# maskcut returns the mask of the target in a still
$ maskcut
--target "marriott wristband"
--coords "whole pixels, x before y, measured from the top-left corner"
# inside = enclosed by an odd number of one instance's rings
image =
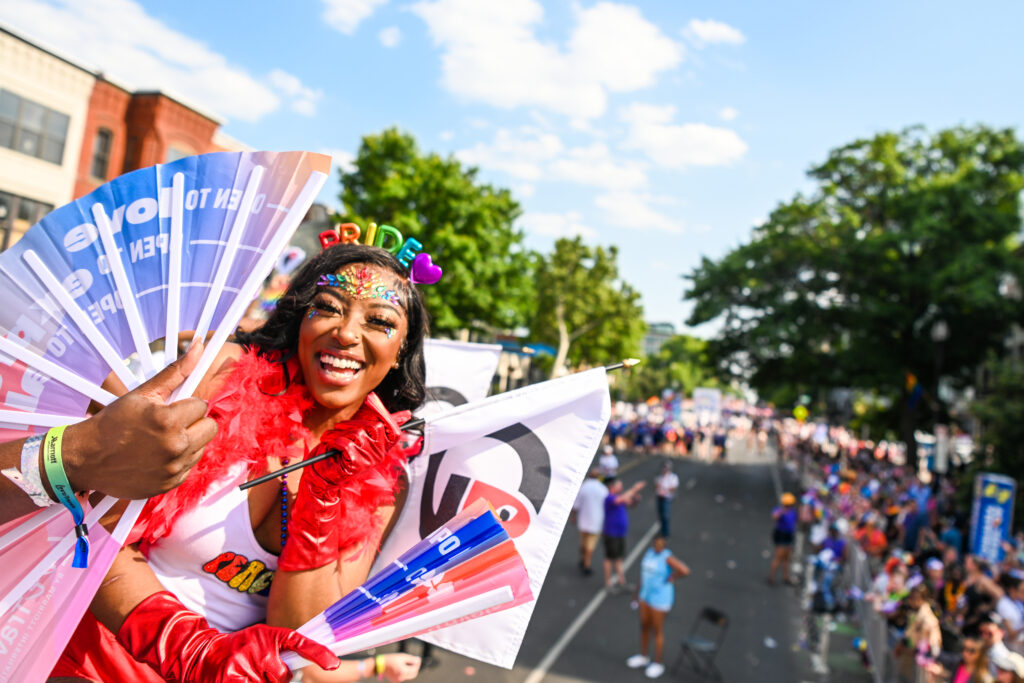
[[[68,509],[72,516],[75,524],[76,544],[72,566],[76,568],[86,568],[88,564],[89,544],[87,527],[84,522],[84,512],[70,484],[65,471],[62,458],[62,442],[65,425],[48,430],[43,443],[43,465],[51,488],[58,501]]]

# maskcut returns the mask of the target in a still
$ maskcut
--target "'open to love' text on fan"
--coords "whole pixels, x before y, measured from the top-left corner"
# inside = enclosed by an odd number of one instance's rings
[[[112,373],[131,389],[176,358],[179,333],[209,338],[197,369],[170,399],[189,397],[243,315],[328,177],[330,157],[306,152],[245,152],[200,155],[129,173],[50,213],[0,256],[0,290],[5,295],[0,311],[0,443],[84,419],[90,400],[105,405],[117,398],[100,385]],[[94,522],[113,501],[107,499],[86,514],[94,551],[88,569],[70,569],[74,531],[70,514],[60,506],[48,507],[0,529],[0,561],[5,567],[5,587],[0,599],[0,629],[18,636],[6,644],[0,680],[42,680],[50,670],[135,521],[145,501],[132,501],[112,535]],[[24,612],[36,615],[30,624],[24,618]]]

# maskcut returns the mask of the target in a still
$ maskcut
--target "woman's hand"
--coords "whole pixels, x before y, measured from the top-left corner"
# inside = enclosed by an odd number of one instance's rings
[[[339,451],[337,455],[314,463],[311,467],[327,484],[336,485],[346,478],[367,468],[379,464],[403,436],[392,416],[378,416],[372,408],[365,406],[352,419],[339,423],[321,436],[320,444],[313,455],[329,450]]]
[[[417,656],[401,653],[393,653],[384,656],[385,666],[383,676],[386,680],[397,682],[411,680],[417,677],[420,668],[421,658]]]
[[[168,405],[166,401],[173,390],[183,383],[197,365],[202,351],[202,345],[196,345],[184,356],[171,364],[145,383],[113,402],[91,418],[67,428],[64,438],[64,466],[74,490],[93,490],[124,499],[144,499],[167,491],[180,484],[201,456],[202,449],[217,433],[216,423],[206,416],[207,403],[199,398],[187,398]]]
[[[153,667],[166,679],[186,683],[204,683],[210,681],[241,681],[285,683],[293,677],[281,659],[280,652],[291,650],[328,670],[338,668],[339,660],[329,649],[289,629],[258,624],[232,633],[221,633],[211,627],[202,616],[189,610],[169,592],[161,591],[149,596],[134,608],[117,632],[117,639],[136,659]]]
[[[340,666],[332,671],[326,671],[318,667],[310,666],[302,670],[302,680],[308,683],[353,683],[357,681],[373,679],[377,660],[373,657],[356,660],[342,660]],[[381,679],[395,682],[413,680],[418,674],[421,662],[420,657],[403,653],[392,653],[378,656],[383,660],[384,668],[380,675]]]

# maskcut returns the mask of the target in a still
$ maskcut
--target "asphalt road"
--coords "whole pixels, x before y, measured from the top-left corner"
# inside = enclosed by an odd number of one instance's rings
[[[680,639],[687,634],[703,604],[725,611],[731,621],[717,662],[725,681],[798,682],[828,680],[812,673],[807,654],[796,647],[802,614],[794,588],[767,586],[764,581],[770,561],[770,511],[777,500],[773,454],[747,451],[742,443],[731,444],[729,463],[711,464],[683,457],[672,460],[682,483],[672,509],[672,535],[668,546],[692,569],[689,577],[676,583],[676,603],[665,622],[665,663],[670,666],[678,655]],[[482,683],[565,683],[581,681],[613,682],[646,680],[641,670],[626,669],[625,660],[639,649],[638,616],[630,607],[631,595],[604,592],[600,569],[601,547],[595,553],[595,574],[586,578],[578,571],[578,535],[570,524],[562,536],[514,669],[506,671],[435,648],[438,665],[423,670],[417,680],[427,683],[468,679]],[[640,553],[654,533],[656,515],[652,483],[663,457],[620,455],[624,485],[643,479],[649,482],[642,501],[631,510],[627,557],[635,560],[626,572],[629,583],[637,580]],[[839,653],[840,665],[830,680],[867,681],[858,664],[843,671],[843,661],[854,658],[848,653]],[[699,680],[685,669],[676,678],[666,673],[661,680]]]

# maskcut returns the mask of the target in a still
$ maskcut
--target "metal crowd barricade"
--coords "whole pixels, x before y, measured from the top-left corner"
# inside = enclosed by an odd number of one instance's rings
[[[865,599],[857,599],[855,603],[855,610],[863,632],[872,666],[874,683],[888,683],[896,669],[893,662],[888,640],[888,623]],[[847,539],[851,550],[852,584],[858,588],[863,595],[871,589],[872,578],[866,554],[852,539]]]

